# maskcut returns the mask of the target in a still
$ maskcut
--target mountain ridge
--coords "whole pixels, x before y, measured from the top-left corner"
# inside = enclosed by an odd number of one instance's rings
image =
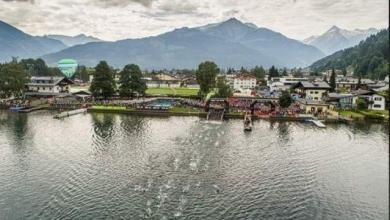
[[[383,29],[376,34],[369,37],[353,47],[338,51],[313,63],[310,68],[317,71],[324,71],[332,68],[341,69],[339,70],[353,69],[354,74],[364,77],[368,77],[375,80],[379,79],[383,80],[389,73],[389,29]]]
[[[102,42],[102,44],[93,44],[89,43],[69,49],[64,50],[57,53],[47,55],[42,57],[50,64],[62,57],[67,57],[71,56],[81,63],[88,65],[95,65],[101,59],[105,59],[109,62],[120,67],[130,62],[138,63],[144,68],[196,68],[197,64],[205,60],[212,60],[222,67],[234,67],[262,65],[266,67],[273,65],[281,67],[306,66],[325,55],[314,47],[286,37],[280,33],[264,28],[260,28],[250,23],[244,23],[235,18],[231,18],[227,20],[219,23],[210,24],[192,28],[186,27],[181,28],[155,36],[136,39],[127,39],[114,42]],[[289,46],[295,50],[290,52]],[[120,49],[118,45],[128,50]],[[142,60],[148,58],[148,62]],[[194,58],[194,62],[189,60]],[[85,54],[77,54],[76,51],[80,53]]]
[[[30,35],[0,20],[0,61],[11,61],[12,57],[27,58],[35,58],[41,56],[45,54],[56,52],[66,48],[66,45],[59,41],[45,37],[39,37]]]
[[[311,45],[316,47],[322,51],[327,55],[329,55],[337,51],[350,47],[357,45],[361,41],[365,39],[371,35],[376,33],[380,30],[374,28],[349,30],[340,28],[334,25],[321,35],[317,35],[311,36],[303,40],[304,43]]]
[[[100,39],[92,36],[88,36],[84,34],[80,34],[72,36],[62,35],[50,34],[48,35],[44,35],[44,37],[46,37],[60,41],[67,46],[70,47],[80,44],[83,44],[91,42],[98,42],[103,41]]]

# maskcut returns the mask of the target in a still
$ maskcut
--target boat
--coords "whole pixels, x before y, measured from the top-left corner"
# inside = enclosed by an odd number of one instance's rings
[[[252,131],[252,123],[251,116],[247,114],[246,114],[244,118],[244,131]]]
[[[15,105],[17,106],[13,106],[8,109],[12,112],[20,112],[18,111],[22,110],[26,108],[23,106]]]

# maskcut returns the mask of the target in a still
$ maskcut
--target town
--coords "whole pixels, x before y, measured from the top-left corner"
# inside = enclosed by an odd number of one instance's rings
[[[388,121],[388,113],[389,99],[388,95],[389,83],[389,75],[383,80],[373,80],[355,77],[350,73],[333,68],[321,73],[314,72],[309,69],[278,69],[273,66],[267,70],[262,67],[258,67],[248,70],[243,67],[239,70],[228,68],[227,70],[219,69],[215,63],[208,61],[200,64],[198,70],[181,70],[141,71],[137,65],[133,64],[125,66],[122,70],[112,70],[105,61],[100,62],[95,68],[78,68],[76,61],[67,59],[62,74],[51,76],[31,76],[20,89],[13,93],[3,93],[3,97],[8,94],[7,98],[1,100],[1,107],[9,109],[14,112],[26,113],[39,110],[48,109],[65,112],[80,109],[92,112],[107,112],[154,115],[198,115],[208,119],[241,118],[248,114],[253,118],[296,120],[318,119],[324,121],[347,121],[370,119]],[[73,72],[69,70],[73,63]]]

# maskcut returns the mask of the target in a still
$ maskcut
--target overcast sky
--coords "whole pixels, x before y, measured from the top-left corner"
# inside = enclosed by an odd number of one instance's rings
[[[155,35],[185,26],[191,27],[218,22],[234,17],[244,22],[251,22],[260,27],[265,27],[280,32],[289,37],[300,40],[312,35],[319,35],[334,25],[347,29],[376,27],[381,28],[388,27],[389,5],[389,0],[240,0],[108,0],[0,0],[0,19],[32,35],[54,34],[75,35],[81,33],[98,37],[105,40],[116,40],[128,38],[136,38]]]

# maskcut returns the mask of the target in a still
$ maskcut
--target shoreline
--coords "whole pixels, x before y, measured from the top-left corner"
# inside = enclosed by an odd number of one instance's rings
[[[123,109],[104,109],[88,108],[87,111],[89,113],[99,113],[122,114],[135,115],[144,116],[161,117],[180,116],[184,117],[189,116],[193,116],[203,118],[207,117],[207,112],[181,112],[159,111],[147,111],[143,110]],[[282,116],[278,117],[272,116],[261,117],[254,115],[256,116],[252,116],[253,121],[254,120],[278,121],[304,122],[309,119],[313,119],[313,117],[296,117]],[[351,121],[341,120],[343,119],[329,118],[324,119],[318,119],[327,123],[343,123],[354,122],[355,120]],[[224,119],[244,119],[244,114],[234,114],[228,113],[224,115]]]
[[[119,108],[98,108],[91,107],[87,108],[87,113],[103,113],[118,114],[137,115],[142,116],[161,117],[180,116],[182,117],[191,116],[203,118],[207,118],[207,112],[185,111],[168,111],[142,110]],[[314,116],[303,116],[299,117],[283,116],[261,116],[253,115],[251,119],[255,120],[278,121],[294,121],[301,122],[305,121],[309,119],[316,119],[322,121],[326,123],[342,123],[346,124],[354,122],[381,122],[379,123],[389,124],[389,120],[384,119],[366,117],[362,118],[356,117],[349,118],[343,117],[335,117],[317,118]],[[41,110],[58,111],[68,111],[75,110],[75,108],[64,109],[60,109],[52,106],[46,106],[38,108],[29,111],[23,111],[19,113],[26,114],[32,112]],[[244,114],[232,113],[227,113],[224,115],[224,119],[244,119]],[[6,108],[0,108],[0,110],[9,110]]]

